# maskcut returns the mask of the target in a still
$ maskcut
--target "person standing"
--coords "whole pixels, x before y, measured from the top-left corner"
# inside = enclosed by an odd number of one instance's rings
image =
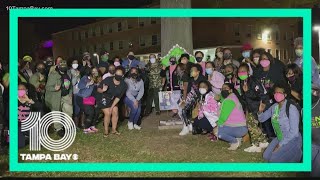
[[[249,147],[243,150],[246,152],[261,152],[263,148],[267,148],[268,144],[266,136],[262,131],[259,126],[259,123],[257,115],[259,105],[261,100],[265,98],[267,96],[260,82],[254,78],[255,77],[249,75],[249,67],[247,63],[242,63],[239,68],[238,72],[238,76],[240,80],[240,88],[243,100],[245,101],[246,105],[244,110],[246,111],[246,116],[248,129],[248,133],[249,133],[252,146]]]
[[[56,69],[50,73],[49,72],[48,80],[46,85],[46,89],[45,102],[48,108],[52,111],[61,111],[65,113],[71,118],[73,117],[72,94],[71,74],[68,74],[68,68],[67,63],[65,60],[61,60],[58,66],[56,66]],[[63,126],[59,123],[54,123],[54,128],[58,135],[62,137],[64,136],[64,130]]]
[[[161,90],[162,86],[162,78],[160,75],[162,68],[162,66],[159,59],[156,59],[156,57],[154,54],[150,54],[149,59],[149,61],[146,66],[146,70],[148,73],[149,84],[147,101],[145,113],[146,116],[150,115],[150,114],[152,111],[152,102],[154,102],[155,106],[155,110],[157,115],[160,115],[159,96],[159,91]]]
[[[79,65],[79,64],[78,60],[73,60],[71,66],[71,68],[69,69],[71,76],[71,80],[73,88],[73,119],[77,127],[83,127],[84,122],[81,123],[81,126],[80,126],[79,122],[79,118],[80,108],[76,102],[77,96],[77,95],[79,91],[80,90],[78,86],[81,78],[80,73],[79,69],[78,71]]]
[[[97,89],[98,94],[97,97],[97,104],[99,108],[103,110],[104,116],[104,137],[108,137],[109,135],[109,128],[110,118],[112,122],[112,131],[111,133],[116,135],[120,135],[120,134],[117,130],[117,126],[119,117],[118,104],[123,95],[126,93],[127,86],[124,80],[123,81],[124,73],[123,69],[122,69],[118,67],[115,72],[115,76],[105,78],[99,85]],[[111,118],[112,115],[112,120]]]
[[[200,64],[202,68],[202,73],[205,77],[206,64],[206,63],[207,62],[203,61],[204,55],[204,53],[200,51],[196,51],[195,54],[196,59],[196,63]]]

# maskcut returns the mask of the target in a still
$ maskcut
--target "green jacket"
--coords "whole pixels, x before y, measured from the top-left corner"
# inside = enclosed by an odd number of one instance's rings
[[[48,108],[52,111],[60,111],[61,109],[61,90],[60,88],[57,92],[55,89],[55,87],[58,83],[59,84],[62,86],[61,77],[61,75],[55,70],[49,73],[47,82],[46,87],[45,102]],[[70,86],[70,88],[69,95],[72,96],[72,86]],[[71,76],[68,72],[69,77],[71,77]]]
[[[146,66],[146,71],[148,72],[149,82],[149,88],[161,88],[162,86],[162,77],[160,75],[161,69],[162,71],[162,66],[160,62],[157,62],[153,64],[149,63]]]
[[[38,72],[34,74],[30,77],[29,82],[31,84],[37,89],[38,89],[40,85],[45,85],[46,79],[45,77],[44,79],[41,83],[40,80],[40,73]]]

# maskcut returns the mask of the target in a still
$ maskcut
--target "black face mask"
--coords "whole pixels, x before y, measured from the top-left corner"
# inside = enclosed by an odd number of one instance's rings
[[[226,53],[223,55],[223,59],[227,60],[232,58],[232,54],[230,53]]]
[[[138,75],[139,74],[133,73],[132,72],[131,76],[133,79],[137,79]]]
[[[61,67],[58,69],[62,72],[66,72],[68,69],[68,67]]]
[[[47,61],[46,64],[47,67],[49,67],[53,66],[53,62],[51,61]]]
[[[203,58],[201,57],[196,57],[196,61],[199,62],[201,62]]]
[[[120,81],[124,78],[123,77],[119,75],[115,75],[115,79],[118,81]]]
[[[134,56],[132,55],[128,55],[128,59],[133,60],[134,58]]]
[[[176,61],[170,61],[171,66],[172,65],[175,65],[176,63]]]
[[[228,97],[230,93],[229,92],[228,90],[222,90],[221,93],[221,95],[224,99]]]

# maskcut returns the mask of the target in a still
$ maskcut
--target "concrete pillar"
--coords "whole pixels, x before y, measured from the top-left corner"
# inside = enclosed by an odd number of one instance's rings
[[[184,48],[191,54],[193,54],[193,48],[192,27],[192,18],[161,18],[161,56],[165,56],[168,52],[175,44],[179,44],[180,46]],[[191,8],[191,0],[160,0],[160,8]]]

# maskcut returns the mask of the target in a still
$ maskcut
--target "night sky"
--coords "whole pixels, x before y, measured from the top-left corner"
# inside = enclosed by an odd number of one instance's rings
[[[155,0],[4,0],[6,1],[1,0],[1,9],[0,11],[2,16],[8,16],[8,12],[6,10],[6,6],[21,6],[26,7],[30,6],[41,7],[52,7],[56,9],[59,8],[138,8],[150,4]],[[25,21],[31,23],[36,24],[36,29],[38,34],[41,39],[51,39],[50,35],[53,33],[83,25],[94,22],[98,19],[96,18],[51,18],[53,19],[47,18],[26,18],[20,20]]]

